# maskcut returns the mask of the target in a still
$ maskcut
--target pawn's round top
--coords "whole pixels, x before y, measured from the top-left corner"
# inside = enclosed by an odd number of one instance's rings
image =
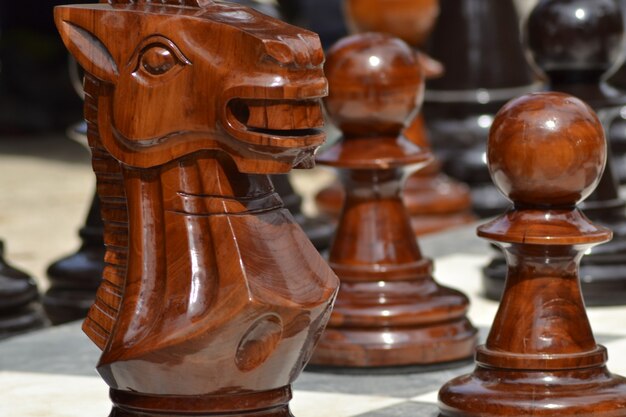
[[[424,78],[419,56],[411,47],[401,40],[385,34],[375,33],[366,33],[346,37],[333,46],[328,53],[325,71],[330,86],[329,95],[325,100],[326,107],[330,116],[346,137],[398,137],[404,127],[406,120],[419,109],[423,94]]]
[[[529,16],[526,29],[527,42],[534,59],[540,68],[547,72],[566,70],[596,71],[599,77],[615,63],[621,53],[624,30],[623,18],[618,2],[612,0],[541,0]]]
[[[598,184],[606,163],[606,143],[601,123],[592,109],[579,99],[562,93],[549,92],[529,94],[510,101],[497,114],[490,132],[487,156],[490,173],[496,186],[518,206],[545,207],[571,207],[586,198]]]

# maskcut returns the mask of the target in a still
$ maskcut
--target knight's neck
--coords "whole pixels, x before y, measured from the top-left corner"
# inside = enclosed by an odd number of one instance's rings
[[[143,184],[142,189],[148,184],[153,184],[149,187],[154,195],[148,196],[141,192],[129,192],[128,197],[159,199],[163,204],[162,210],[201,215],[240,213],[270,210],[276,208],[281,204],[267,175],[253,175],[240,173],[228,156],[215,152],[206,152],[178,160],[158,168],[142,169],[125,168],[125,175],[127,186],[138,182]]]

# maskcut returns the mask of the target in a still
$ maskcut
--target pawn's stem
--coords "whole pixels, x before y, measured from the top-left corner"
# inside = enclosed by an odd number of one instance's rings
[[[592,245],[556,245],[502,244],[509,265],[505,292],[485,346],[478,348],[477,361],[484,365],[496,368],[501,367],[520,369],[554,369],[550,362],[558,362],[558,369],[585,367],[603,365],[606,359],[605,351],[596,345],[583,303],[578,276],[578,267],[582,254]],[[570,366],[565,366],[563,361],[571,362]]]
[[[385,264],[394,265],[417,262],[423,258],[412,232],[409,218],[400,195],[402,176],[401,169],[387,169],[385,170],[341,170],[341,178],[346,194],[346,199],[339,223],[336,239],[331,248],[329,259],[331,264],[368,265],[378,265]]]

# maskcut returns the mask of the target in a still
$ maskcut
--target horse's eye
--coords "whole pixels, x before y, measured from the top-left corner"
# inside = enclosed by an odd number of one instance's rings
[[[148,48],[142,54],[140,62],[141,67],[150,74],[155,75],[162,75],[170,70],[178,64],[178,59],[174,53],[172,53],[167,47],[156,45]]]

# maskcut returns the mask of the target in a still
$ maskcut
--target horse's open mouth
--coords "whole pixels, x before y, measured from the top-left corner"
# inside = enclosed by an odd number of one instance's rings
[[[239,99],[232,99],[228,104],[230,122],[232,127],[241,131],[277,137],[294,138],[301,138],[322,135],[321,127],[324,123],[320,99],[300,100]]]

